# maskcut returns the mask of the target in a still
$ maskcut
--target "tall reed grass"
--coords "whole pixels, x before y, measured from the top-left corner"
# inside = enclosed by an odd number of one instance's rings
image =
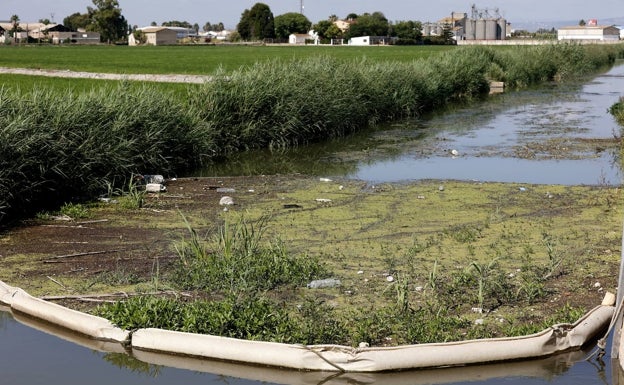
[[[91,197],[106,190],[111,184],[121,187],[130,176],[139,173],[172,173],[182,169],[196,167],[212,155],[212,136],[205,123],[183,102],[146,86],[140,87],[123,84],[118,87],[107,87],[84,93],[57,94],[53,89],[35,89],[24,92],[11,92],[0,88],[0,205],[0,220],[50,204],[57,204],[76,197]]]
[[[345,135],[373,124],[418,115],[455,101],[478,97],[487,93],[490,80],[506,81],[508,88],[517,88],[552,80],[563,80],[591,73],[623,56],[624,48],[617,46],[589,46],[559,44],[549,46],[496,49],[485,47],[463,47],[424,59],[416,59],[410,62],[399,61],[339,60],[328,56],[260,63],[250,68],[217,73],[214,81],[191,88],[188,97],[162,91],[162,87],[124,83],[117,87],[104,87],[86,92],[59,92],[53,88],[42,87],[30,90],[0,89],[0,223],[38,208],[47,203],[58,204],[78,196],[91,197],[107,188],[123,186],[130,175],[140,173],[156,173],[172,175],[207,163],[236,152],[254,148],[283,148]]]

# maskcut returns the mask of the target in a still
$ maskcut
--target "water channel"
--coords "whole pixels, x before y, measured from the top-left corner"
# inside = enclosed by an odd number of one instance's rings
[[[567,138],[609,140],[621,131],[606,110],[624,94],[624,64],[620,64],[583,84],[569,84],[498,95],[487,102],[457,107],[419,120],[404,121],[356,135],[351,138],[281,153],[258,152],[241,156],[226,165],[200,171],[202,175],[243,175],[298,172],[321,176],[363,179],[372,183],[405,181],[429,178],[555,184],[604,184],[619,185],[623,182],[618,150],[613,145],[597,152],[594,147],[574,146],[563,140]],[[602,361],[585,360],[591,350],[568,353],[540,360],[473,367],[363,375],[352,374],[305,373],[243,366],[233,364],[155,356],[132,358],[119,347],[95,343],[12,314],[0,306],[0,382],[13,385],[56,384],[225,384],[248,385],[271,384],[453,384],[457,385],[480,384],[534,385],[541,384],[624,384],[624,376],[607,354]],[[550,146],[535,146],[549,142],[553,138],[561,140]]]

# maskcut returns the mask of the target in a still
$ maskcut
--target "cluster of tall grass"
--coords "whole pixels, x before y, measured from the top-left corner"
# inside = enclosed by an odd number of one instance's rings
[[[59,94],[56,89],[43,87],[30,90],[0,88],[0,221],[50,202],[60,203],[78,196],[92,197],[104,188],[123,186],[132,173],[155,173],[172,175],[250,148],[282,148],[342,136],[376,123],[418,115],[455,101],[479,97],[487,93],[489,80],[503,80],[511,88],[519,87],[586,74],[612,63],[624,49],[617,46],[586,46],[559,44],[550,46],[497,49],[485,47],[465,47],[409,62],[400,61],[340,60],[329,56],[260,62],[254,66],[230,72],[221,71],[201,87],[189,87],[189,95],[183,98],[180,92],[163,92],[163,88],[152,85],[137,86],[124,83],[120,86]]]
[[[622,97],[615,103],[610,107],[609,111],[614,117],[618,123],[622,126],[624,126],[624,97]]]
[[[329,273],[318,258],[306,255],[293,257],[278,238],[265,244],[263,238],[266,222],[265,218],[253,224],[242,218],[236,223],[227,222],[212,234],[201,236],[187,221],[188,237],[174,245],[179,257],[175,270],[171,273],[171,279],[180,288],[186,290],[200,290],[215,293],[230,293],[253,292],[271,290],[286,286],[305,286],[310,280],[324,276]]]

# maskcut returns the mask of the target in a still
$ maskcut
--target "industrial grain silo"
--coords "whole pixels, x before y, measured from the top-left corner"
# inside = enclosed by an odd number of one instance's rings
[[[423,35],[426,36],[431,36],[431,24],[427,23],[423,25]]]
[[[496,19],[486,19],[485,22],[485,39],[488,40],[497,40],[497,37],[498,23]]]
[[[477,19],[475,23],[476,27],[475,28],[475,32],[476,40],[485,40],[486,36],[486,20],[484,19]]]
[[[476,38],[476,20],[474,19],[468,19],[466,20],[465,29],[465,36],[466,40],[475,40]]]
[[[506,32],[507,27],[507,23],[506,19],[502,18],[498,19],[498,32],[497,30],[498,39],[503,40],[505,40],[507,35],[507,30]]]

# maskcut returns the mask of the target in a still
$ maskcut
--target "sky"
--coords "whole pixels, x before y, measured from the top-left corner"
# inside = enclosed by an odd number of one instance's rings
[[[313,24],[332,15],[342,18],[351,13],[361,14],[365,13],[382,12],[391,21],[414,20],[424,22],[434,21],[450,15],[452,11],[470,13],[473,3],[479,10],[488,10],[492,13],[496,11],[509,22],[516,23],[597,19],[600,25],[600,19],[624,17],[624,0],[489,0],[485,2],[449,0],[392,0],[386,1],[370,0],[196,0],[118,0],[122,13],[130,25],[146,26],[153,22],[160,23],[173,20],[184,21],[202,26],[207,22],[214,24],[221,22],[228,28],[235,28],[243,11],[252,7],[255,3],[260,2],[268,5],[275,16],[290,12],[300,12],[302,1],[304,14]],[[17,15],[22,22],[35,22],[41,19],[49,19],[54,22],[61,23],[65,17],[77,12],[85,13],[88,6],[93,6],[92,0],[0,0],[0,20],[9,20],[12,15]]]

